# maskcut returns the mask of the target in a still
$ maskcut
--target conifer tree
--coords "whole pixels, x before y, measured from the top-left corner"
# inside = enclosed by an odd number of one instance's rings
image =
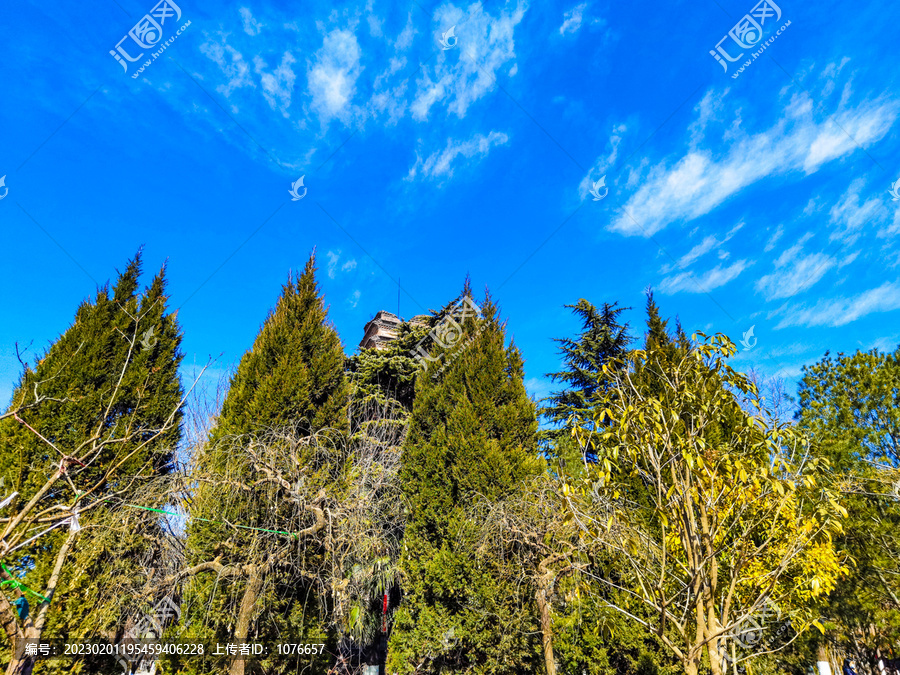
[[[328,321],[323,298],[316,289],[314,254],[298,279],[289,279],[274,309],[269,314],[252,347],[242,359],[233,378],[220,415],[197,462],[199,477],[187,542],[187,562],[194,577],[187,590],[182,625],[191,624],[187,633],[212,640],[245,639],[251,633],[260,640],[286,636],[306,642],[327,642],[325,630],[327,595],[306,574],[323,560],[322,541],[303,538],[295,545],[298,518],[310,519],[317,509],[314,505],[298,514],[291,501],[293,485],[285,485],[276,468],[254,454],[253,446],[269,431],[289,427],[317,443],[298,449],[297,466],[290,467],[296,485],[327,479],[336,461],[328,449],[341,447],[347,428],[348,385],[344,375],[344,357],[339,337]],[[217,672],[219,665],[185,660],[181,672]],[[266,666],[272,672],[287,672],[293,665],[276,654]],[[230,673],[244,673],[245,661],[233,661]],[[314,465],[324,452],[324,465]]]
[[[40,513],[56,513],[58,519],[77,511],[81,530],[63,524],[16,551],[16,543],[34,534],[20,535],[8,520],[0,524],[0,557],[13,575],[32,589],[47,588],[57,564],[60,570],[50,604],[30,597],[35,627],[54,637],[97,635],[121,626],[126,599],[111,596],[103,585],[134,573],[137,560],[148,553],[149,542],[137,533],[156,527],[156,516],[125,507],[143,482],[172,472],[175,449],[180,437],[182,389],[177,371],[182,355],[179,350],[181,336],[174,314],[168,314],[164,266],[145,290],[140,293],[141,255],[138,251],[110,289],[108,284],[79,306],[72,324],[33,364],[26,364],[8,411],[16,413],[0,420],[0,476],[6,491],[19,493],[1,513],[6,517],[26,516],[24,522]],[[26,517],[29,501],[50,484]],[[121,526],[108,530],[109,515]],[[5,554],[6,544],[14,552]]]
[[[818,439],[817,454],[828,459],[843,492],[842,501],[850,515],[836,544],[852,558],[851,574],[828,599],[821,612],[826,630],[825,636],[813,635],[823,647],[826,641],[856,655],[861,660],[873,660],[874,646],[895,644],[900,640],[900,579],[897,574],[900,563],[900,399],[900,352],[900,347],[893,352],[882,352],[877,349],[833,356],[828,352],[814,365],[804,367],[799,389],[799,407],[796,413],[797,425]],[[867,633],[870,640],[860,642],[857,637]]]
[[[624,356],[632,339],[628,334],[628,324],[620,322],[619,316],[626,308],[618,307],[616,303],[604,303],[600,310],[582,297],[575,305],[567,305],[582,321],[582,330],[576,339],[556,338],[564,365],[564,370],[548,374],[554,382],[562,384],[566,387],[547,398],[548,404],[540,412],[555,428],[544,433],[545,438],[558,440],[568,433],[567,425],[573,414],[583,420],[587,417],[594,398],[609,386],[609,378],[602,371],[603,365],[611,365]]]
[[[389,420],[398,424],[405,424],[411,411],[415,393],[415,384],[418,371],[417,364],[412,355],[417,343],[424,338],[430,326],[403,322],[398,328],[396,338],[379,349],[375,348],[363,349],[346,360],[346,369],[350,382],[351,414],[352,433],[357,434],[359,425],[354,420],[370,419],[369,410],[376,409],[381,412],[383,424]]]
[[[497,308],[488,298],[482,308],[483,319],[472,314],[454,320],[458,329],[439,324],[434,331],[440,338],[433,355],[447,366],[435,377],[419,377],[409,432],[403,450],[401,480],[409,514],[401,562],[404,596],[397,611],[389,646],[387,672],[410,673],[464,672],[501,673],[532,672],[538,660],[538,626],[533,606],[519,607],[503,561],[498,556],[480,554],[476,549],[478,525],[473,519],[470,506],[479,499],[499,500],[516,490],[523,480],[541,470],[537,456],[535,407],[523,387],[523,360],[515,345],[505,346],[505,326],[499,321]],[[462,297],[472,300],[468,284]],[[444,320],[451,312],[441,311]]]

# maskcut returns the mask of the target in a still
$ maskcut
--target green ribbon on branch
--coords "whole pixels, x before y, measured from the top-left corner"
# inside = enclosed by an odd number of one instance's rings
[[[26,591],[31,593],[42,600],[44,602],[49,602],[49,600],[42,595],[31,589],[21,582],[14,578],[11,578],[0,582],[0,588],[7,586],[9,586],[11,590],[17,590]],[[12,572],[6,568],[4,564],[0,563],[4,571],[11,577],[13,576]]]
[[[298,534],[285,531],[267,529],[241,525],[235,525],[228,523],[197,517],[187,516],[199,521],[229,526],[268,533],[280,534],[297,538]],[[180,514],[159,509],[125,503],[124,506],[178,517],[185,516],[185,514]]]

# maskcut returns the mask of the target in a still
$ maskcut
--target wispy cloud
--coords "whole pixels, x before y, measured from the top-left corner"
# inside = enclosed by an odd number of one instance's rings
[[[514,29],[523,18],[526,8],[521,1],[513,11],[500,11],[496,18],[484,12],[482,3],[471,4],[467,12],[453,5],[442,5],[435,14],[435,24],[439,27],[457,26],[458,48],[442,52],[434,64],[423,68],[423,72],[416,82],[416,94],[410,107],[414,120],[426,121],[433,106],[442,103],[449,112],[463,118],[470,106],[493,88],[497,72],[515,59]]]
[[[722,246],[733,238],[734,235],[743,228],[745,223],[741,222],[732,228],[722,239],[718,239],[715,235],[708,235],[701,242],[697,244],[673,264],[664,265],[660,271],[664,274],[668,274],[676,270],[684,271],[684,268],[688,267],[707,253],[718,249],[720,255],[720,259],[728,258],[728,253],[721,250]]]
[[[259,35],[260,32],[264,25],[260,23],[254,18],[250,9],[246,7],[239,8],[244,30],[248,35],[253,36]]]
[[[845,325],[870,314],[892,311],[900,308],[900,283],[893,281],[852,296],[820,300],[811,306],[797,306],[770,313],[770,318],[778,314],[785,314],[775,329],[797,326],[809,327],[818,326],[836,327]]]
[[[295,60],[290,52],[285,52],[282,56],[280,65],[271,73],[266,72],[266,64],[260,56],[254,57],[254,65],[256,72],[260,77],[264,96],[270,107],[274,110],[279,110],[284,117],[289,117],[288,108],[290,107],[293,88],[296,77],[291,67]]]
[[[563,22],[559,29],[560,35],[573,34],[579,30],[582,24],[583,18],[583,13],[586,7],[586,3],[582,3],[564,13]]]
[[[421,175],[424,178],[451,177],[454,170],[453,162],[460,156],[470,159],[474,157],[484,158],[493,146],[506,144],[509,140],[507,135],[501,132],[492,131],[486,136],[478,134],[466,141],[448,139],[446,147],[442,150],[433,153],[424,159],[417,155],[417,161],[410,170],[406,180],[412,180]]]
[[[621,215],[611,224],[611,229],[626,235],[652,235],[674,222],[689,221],[706,214],[745,188],[767,177],[794,173],[798,176],[815,172],[826,162],[847,155],[884,137],[898,115],[897,101],[867,102],[854,109],[842,109],[834,115],[836,122],[815,119],[812,102],[806,94],[794,96],[779,119],[768,129],[752,135],[739,132],[723,137],[724,150],[692,149],[672,164],[661,162],[650,165],[647,175],[641,176],[639,188],[628,200]]]
[[[764,294],[766,300],[772,300],[790,297],[809,288],[819,281],[836,263],[833,259],[821,252],[806,254],[802,253],[804,246],[812,237],[812,233],[807,233],[793,246],[783,251],[774,262],[775,270],[770,274],[760,277],[755,284],[756,290]]]
[[[256,88],[252,77],[249,63],[245,61],[241,53],[225,42],[225,37],[221,35],[221,42],[208,41],[200,46],[200,51],[218,65],[220,69],[227,79],[226,83],[217,86],[216,90],[228,99],[234,90],[244,87]]]
[[[661,293],[670,295],[678,292],[701,293],[707,292],[724,285],[739,276],[752,262],[745,260],[739,260],[724,268],[721,264],[701,274],[694,274],[691,270],[663,279],[659,287]]]
[[[862,233],[863,228],[867,225],[874,227],[886,222],[889,214],[884,204],[884,200],[880,195],[862,201],[861,195],[866,182],[862,179],[857,179],[852,182],[838,203],[833,206],[830,211],[830,223],[836,227],[831,236],[832,241],[836,239],[849,244],[854,243]]]
[[[784,229],[783,225],[779,224],[776,230],[767,242],[764,251],[769,252],[773,249],[784,233]]]
[[[343,272],[348,272],[354,270],[357,266],[357,261],[354,259],[347,260],[340,264],[340,259],[342,251],[339,249],[336,251],[327,250],[326,254],[327,260],[326,269],[328,277],[332,279],[336,278],[338,271]]]

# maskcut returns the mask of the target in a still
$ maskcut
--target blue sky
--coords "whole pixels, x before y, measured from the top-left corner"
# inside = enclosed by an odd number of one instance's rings
[[[317,248],[322,290],[348,353],[355,351],[364,324],[379,309],[399,310],[406,317],[440,306],[458,293],[468,273],[476,289],[490,287],[526,360],[526,383],[537,397],[549,391],[543,374],[559,367],[552,338],[574,334],[578,326],[563,305],[584,298],[628,305],[631,324],[642,329],[644,289],[652,284],[665,315],[678,315],[687,331],[725,332],[737,342],[753,326],[750,348],[741,347],[732,365],[795,381],[802,367],[832,352],[900,344],[900,203],[888,192],[900,176],[900,93],[896,43],[900,4],[884,1],[867,3],[719,0],[662,3],[556,2],[251,2],[100,0],[92,4],[52,2],[6,4],[0,31],[0,139],[0,228],[0,404],[8,401],[18,371],[13,342],[43,348],[70,324],[76,307],[143,245],[147,277],[167,259],[172,301],[184,329],[185,372],[214,354],[213,378],[221,376],[247,350],[287,276]],[[157,17],[161,38],[140,28],[146,12]],[[293,202],[288,189],[302,174],[308,193]],[[763,39],[745,31],[747,13],[757,21]],[[137,61],[122,66],[109,52],[117,48]],[[138,68],[166,42],[165,50],[140,73]],[[730,56],[727,72],[709,52]]]

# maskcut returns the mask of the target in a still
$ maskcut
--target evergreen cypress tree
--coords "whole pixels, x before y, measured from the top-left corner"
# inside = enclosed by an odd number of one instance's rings
[[[245,452],[232,452],[229,448],[244,447],[269,430],[293,426],[308,437],[322,433],[339,447],[348,428],[348,385],[344,375],[344,355],[338,335],[328,321],[323,298],[316,289],[314,253],[300,278],[288,280],[275,307],[265,321],[251,349],[244,355],[233,377],[219,417],[198,460],[199,475],[206,477],[197,487],[187,541],[187,562],[190,567],[218,558],[233,574],[222,580],[212,573],[195,576],[189,586],[181,619],[189,634],[210,640],[247,637],[237,633],[250,631],[259,640],[272,640],[289,635],[294,641],[334,643],[325,633],[326,595],[302,573],[320,562],[324,553],[320,542],[303,543],[299,557],[274,564],[269,557],[275,546],[284,545],[286,535],[247,528],[271,529],[273,521],[288,531],[296,530],[297,514],[292,510],[283,488],[269,484],[234,491],[234,481],[253,484],[262,472]],[[217,664],[183,659],[181,673],[217,672]],[[266,666],[269,672],[287,672],[292,666],[289,660],[275,655]],[[295,479],[308,480],[315,467],[296,466]],[[250,609],[249,624],[240,626],[241,609]],[[313,457],[308,454],[302,459],[312,463]]]
[[[23,423],[27,424],[74,460],[66,461],[66,475],[39,501],[39,509],[55,505],[87,510],[79,516],[82,528],[65,560],[62,575],[47,616],[44,635],[55,637],[84,637],[115,629],[123,622],[124,600],[111,595],[105,585],[134,573],[138,559],[146,555],[151,544],[137,532],[156,527],[156,516],[122,507],[142,482],[172,472],[175,449],[180,438],[182,389],[177,370],[183,356],[178,349],[182,338],[174,314],[168,314],[164,266],[142,293],[138,291],[142,257],[139,251],[110,288],[108,284],[97,291],[96,299],[80,304],[73,322],[33,365],[27,364],[14,392],[9,410],[20,410],[21,423],[11,416],[0,422],[0,476],[8,491],[18,491],[19,495],[3,512],[4,517],[16,514],[59,469],[61,456]],[[43,589],[69,529],[59,527],[3,561],[30,588]],[[114,530],[91,526],[108,520],[113,511],[131,522]],[[35,391],[46,399],[34,406]],[[97,503],[112,496],[108,507]],[[168,428],[165,432],[150,440],[157,430]],[[33,616],[39,610],[32,597]]]
[[[516,594],[502,560],[476,551],[477,526],[469,507],[478,499],[499,500],[516,490],[524,479],[542,470],[537,456],[535,407],[523,387],[523,360],[515,345],[505,346],[505,326],[499,322],[497,308],[488,298],[481,318],[470,315],[458,322],[463,331],[435,351],[447,366],[438,377],[419,377],[408,436],[403,449],[401,479],[409,514],[401,563],[404,594],[389,643],[387,672],[412,673],[435,673],[447,670],[489,673],[532,673],[538,659],[538,628],[533,607],[515,606]]]
[[[542,433],[544,438],[557,441],[568,433],[568,422],[574,414],[584,421],[589,415],[593,399],[608,387],[609,378],[602,371],[603,365],[610,365],[624,356],[632,339],[628,334],[628,324],[620,322],[619,316],[626,308],[618,307],[616,303],[604,303],[600,310],[583,298],[573,305],[565,305],[582,320],[582,331],[576,339],[556,338],[564,365],[563,371],[548,374],[554,382],[565,384],[565,388],[554,393],[545,400],[549,403],[540,412],[555,428]]]
[[[369,411],[376,408],[382,416],[380,423],[392,422],[405,425],[411,411],[415,394],[415,384],[418,371],[417,364],[411,354],[428,331],[429,326],[403,322],[398,328],[397,337],[380,349],[372,348],[363,350],[347,359],[346,368],[350,382],[351,414],[351,424],[353,434],[359,432],[359,425],[370,419]]]

